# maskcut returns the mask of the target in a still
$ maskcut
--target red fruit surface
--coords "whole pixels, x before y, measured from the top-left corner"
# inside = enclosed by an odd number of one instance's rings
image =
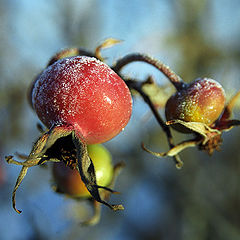
[[[167,120],[179,119],[188,122],[200,122],[209,125],[218,119],[224,108],[225,104],[225,94],[224,90],[220,84],[216,81],[212,79],[206,78],[198,79],[191,83],[187,85],[181,90],[177,92],[172,96],[169,99],[166,104],[165,112]]]
[[[39,76],[32,89],[32,104],[40,120],[49,128],[55,125],[68,125],[73,126],[74,130],[77,131],[87,144],[101,143],[109,140],[118,134],[126,125],[130,119],[132,108],[132,101],[130,91],[125,83],[109,66],[93,57],[79,56],[75,56],[59,60],[44,70]]]

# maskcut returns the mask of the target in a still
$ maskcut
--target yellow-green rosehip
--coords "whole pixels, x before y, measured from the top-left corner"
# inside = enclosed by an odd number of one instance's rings
[[[63,193],[70,196],[75,197],[87,198],[91,196],[84,184],[77,169],[72,169],[67,166],[62,162],[57,162],[53,164],[53,175],[54,181],[58,190]],[[112,158],[109,152],[104,146],[100,144],[94,145],[88,145],[88,153],[94,164],[97,183],[100,186],[107,186],[110,182],[112,180],[113,172]]]
[[[165,113],[167,121],[176,119],[188,122],[200,122],[205,124],[209,126],[217,120],[221,114],[224,108],[225,104],[225,93],[223,87],[216,81],[212,79],[206,78],[200,78],[189,84],[187,84],[168,99],[165,109]],[[182,132],[186,131],[181,127],[175,126],[175,129]]]

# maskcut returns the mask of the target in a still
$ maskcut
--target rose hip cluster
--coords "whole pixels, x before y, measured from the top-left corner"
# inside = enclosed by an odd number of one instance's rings
[[[132,112],[132,100],[129,88],[137,91],[149,106],[158,123],[166,134],[170,150],[163,153],[152,152],[142,144],[143,149],[152,154],[159,157],[172,156],[179,168],[183,165],[178,154],[185,148],[195,146],[211,154],[214,150],[218,150],[220,145],[222,132],[231,128],[236,125],[240,125],[240,121],[230,119],[233,107],[240,93],[233,97],[226,106],[225,93],[221,85],[216,81],[209,78],[200,78],[189,84],[183,82],[181,78],[163,63],[147,55],[141,54],[130,54],[120,59],[111,67],[104,63],[100,53],[101,49],[112,45],[118,42],[113,39],[109,39],[97,47],[95,53],[80,49],[67,49],[56,54],[49,62],[48,66],[37,77],[31,86],[29,94],[29,102],[43,124],[46,128],[34,145],[31,152],[28,156],[17,155],[26,160],[23,162],[15,161],[12,156],[6,157],[7,162],[23,166],[14,188],[12,200],[14,208],[18,213],[22,212],[15,207],[15,194],[29,167],[43,164],[49,161],[53,162],[53,175],[56,192],[63,193],[75,198],[91,198],[98,206],[101,202],[114,210],[124,209],[122,205],[111,205],[107,201],[114,185],[115,179],[123,164],[112,166],[109,153],[101,144],[111,139],[120,133],[128,123]],[[146,84],[159,88],[152,80],[141,81],[125,77],[121,72],[122,68],[132,62],[141,61],[152,65],[164,74],[176,88],[176,92],[166,102],[165,109],[166,123],[161,117],[156,106],[151,99],[156,92],[152,93],[144,91]],[[183,133],[195,135],[193,139],[175,145],[173,139],[170,127]],[[89,223],[95,222],[99,215],[97,214]]]

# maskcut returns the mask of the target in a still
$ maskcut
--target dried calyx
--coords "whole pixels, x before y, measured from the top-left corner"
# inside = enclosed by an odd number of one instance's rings
[[[98,188],[102,188],[114,194],[114,191],[106,187],[97,185],[96,181],[96,177],[94,167],[92,161],[88,155],[87,149],[87,145],[83,143],[83,142],[70,127],[55,126],[54,128],[44,133],[37,141],[34,145],[32,151],[29,155],[24,162],[19,162],[14,160],[12,156],[7,157],[6,159],[8,163],[12,163],[18,165],[22,165],[22,169],[16,183],[13,193],[12,202],[13,200],[13,208],[17,211],[15,212],[21,213],[21,211],[16,208],[15,196],[16,192],[27,172],[28,168],[34,166],[46,163],[47,162],[58,162],[63,161],[65,164],[73,169],[78,169],[81,175],[81,177],[87,188],[95,200],[106,205],[114,210],[122,210],[124,206],[120,205],[111,205],[101,199]]]
[[[94,210],[94,214],[88,219],[82,222],[82,219],[75,219],[80,220],[83,225],[94,225],[99,222],[101,213],[101,204],[94,199],[86,188],[81,178],[77,169],[71,169],[65,164],[61,161],[62,162],[55,162],[52,167],[53,179],[54,184],[53,186],[53,190],[58,193],[63,194],[77,201],[88,200],[92,206]],[[93,145],[88,145],[88,152],[93,162],[95,169],[97,182],[102,186],[112,189],[114,186],[116,179],[119,174],[121,169],[124,167],[124,163],[120,162],[113,166],[112,161],[111,155],[108,151],[103,145],[99,144]],[[101,188],[99,192],[101,197],[105,202],[109,199],[111,192]],[[78,208],[77,204],[75,208]]]

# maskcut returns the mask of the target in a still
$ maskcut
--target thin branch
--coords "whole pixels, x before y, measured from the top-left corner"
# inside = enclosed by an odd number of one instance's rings
[[[137,53],[134,53],[127,55],[117,61],[115,65],[111,68],[116,72],[119,73],[120,70],[129,63],[139,61],[147,63],[153,66],[163,73],[170,81],[175,87],[178,90],[182,89],[185,85],[185,84],[182,80],[175,72],[171,70],[169,66],[166,65],[157,59],[154,58],[145,54]]]
[[[146,95],[142,89],[142,87],[143,83],[132,80],[126,80],[125,78],[125,81],[129,88],[131,88],[135,90],[139,93],[150,108],[154,116],[161,127],[166,134],[168,142],[170,149],[174,147],[173,138],[170,129],[170,127],[165,124],[156,108],[147,94]],[[181,168],[183,164],[179,156],[176,154],[177,155],[173,156],[177,168]],[[122,78],[124,79],[123,76]]]

